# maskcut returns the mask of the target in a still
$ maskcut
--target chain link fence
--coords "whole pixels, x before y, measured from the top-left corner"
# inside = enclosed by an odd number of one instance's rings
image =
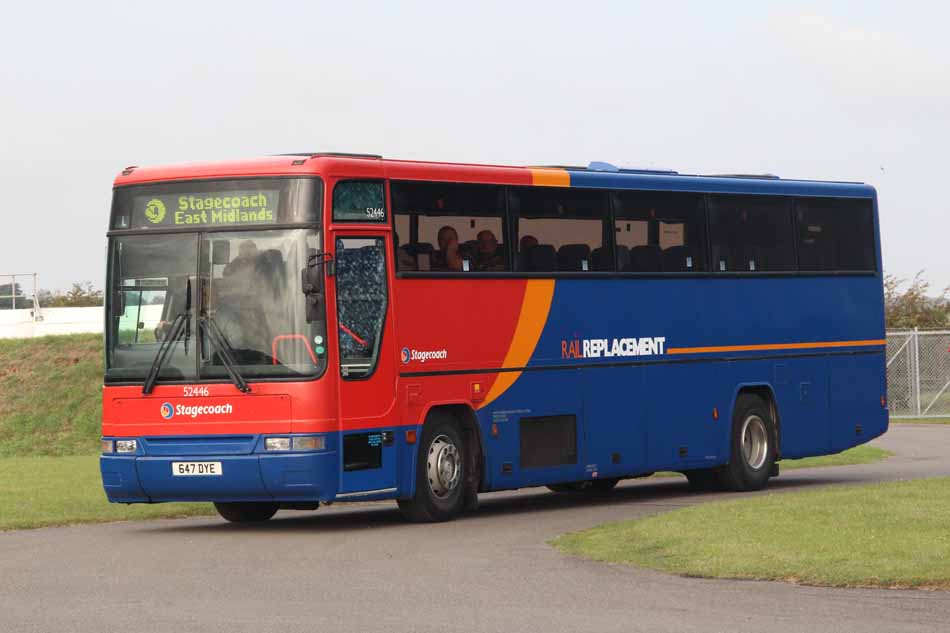
[[[892,418],[929,417],[950,417],[950,331],[915,331],[887,332],[887,370],[889,407]]]

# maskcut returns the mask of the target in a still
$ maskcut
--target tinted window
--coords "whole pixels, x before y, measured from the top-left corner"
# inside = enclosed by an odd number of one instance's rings
[[[605,244],[604,237],[608,214],[608,197],[606,192],[560,188],[525,187],[510,189],[510,209],[517,227],[517,269],[530,272],[595,271],[595,260],[609,259],[609,249]]]
[[[336,184],[333,193],[333,221],[378,222],[386,222],[384,184],[380,181],[346,181]]]
[[[756,196],[709,196],[709,214],[713,269],[717,271],[739,271],[752,272],[793,270],[795,266],[792,221],[791,203],[788,199]]]
[[[402,271],[487,272],[510,270],[505,243],[504,200],[504,188],[499,186],[422,182],[399,182],[391,184],[391,192],[397,242],[397,268]]]
[[[632,272],[688,272],[705,270],[705,221],[703,195],[683,193],[626,191],[614,193],[616,259],[617,270]]]
[[[336,282],[341,374],[345,378],[357,378],[371,374],[376,365],[387,305],[387,286],[383,240],[379,238],[336,238]]]
[[[799,268],[804,271],[872,271],[876,268],[874,243],[872,206],[870,200],[839,199],[799,199],[796,204],[799,246]]]

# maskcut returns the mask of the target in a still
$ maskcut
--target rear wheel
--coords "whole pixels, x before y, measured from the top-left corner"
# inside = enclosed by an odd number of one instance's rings
[[[278,511],[278,504],[274,503],[248,503],[217,502],[213,503],[220,516],[230,522],[241,523],[263,522],[271,518]]]
[[[461,512],[466,500],[465,488],[466,472],[465,446],[457,422],[447,414],[436,412],[431,415],[423,430],[416,468],[416,491],[412,499],[398,501],[399,508],[404,517],[413,522],[430,522],[451,520]]]
[[[777,453],[775,423],[769,406],[761,397],[751,394],[741,394],[738,399],[733,418],[730,463],[720,471],[720,480],[724,487],[736,491],[759,490],[767,484]]]

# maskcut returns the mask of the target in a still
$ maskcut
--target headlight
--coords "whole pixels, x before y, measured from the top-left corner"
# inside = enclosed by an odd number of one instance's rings
[[[101,452],[104,454],[109,454],[113,453],[114,448],[114,444],[112,440],[102,439],[101,442]]]
[[[265,439],[265,451],[289,451],[291,447],[291,440],[287,437],[273,437]]]
[[[115,440],[115,449],[117,453],[135,453],[137,449],[137,441],[133,439],[134,440]]]
[[[325,446],[325,436],[304,436],[302,437],[293,437],[292,440],[293,450],[298,451],[315,451],[324,450]]]

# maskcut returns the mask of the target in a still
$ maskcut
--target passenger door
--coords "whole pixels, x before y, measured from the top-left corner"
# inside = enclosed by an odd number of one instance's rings
[[[395,397],[395,374],[391,310],[388,292],[385,235],[364,235],[336,236],[335,241],[335,287],[337,322],[337,337],[340,373],[339,402],[342,437],[342,468],[340,493],[357,496],[388,493],[396,486],[396,454],[395,429],[390,423]]]

